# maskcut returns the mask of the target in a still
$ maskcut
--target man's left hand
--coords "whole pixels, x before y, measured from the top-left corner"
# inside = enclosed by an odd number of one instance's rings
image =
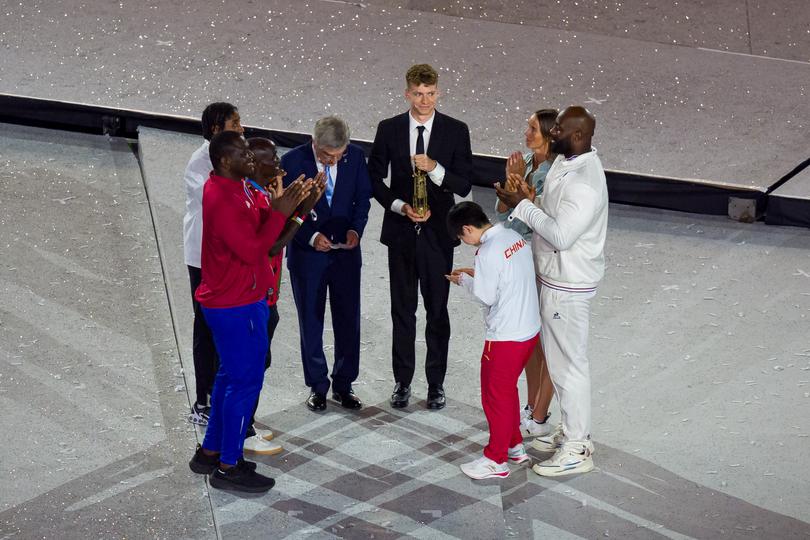
[[[437,166],[437,162],[429,157],[425,154],[418,154],[413,157],[414,166],[419,169],[425,172],[430,172],[434,170]]]
[[[534,188],[530,189],[526,183],[522,181],[516,181],[512,180],[509,184],[506,189],[496,183],[495,188],[498,199],[509,208],[515,208],[524,199],[534,202],[535,192]],[[509,188],[514,188],[510,192]]]
[[[358,233],[352,230],[348,230],[346,237],[346,242],[345,242],[347,249],[352,249],[356,248],[359,244],[360,239]]]

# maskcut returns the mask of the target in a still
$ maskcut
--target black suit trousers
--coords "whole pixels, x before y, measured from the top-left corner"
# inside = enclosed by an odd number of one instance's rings
[[[215,377],[218,369],[219,361],[212,334],[206,322],[199,303],[195,299],[194,295],[201,281],[201,269],[187,265],[194,311],[193,330],[193,357],[196,393],[196,402],[201,405],[207,405],[212,391]]]
[[[443,385],[446,372],[450,327],[447,305],[449,293],[449,281],[444,277],[452,270],[453,248],[443,246],[437,241],[436,234],[430,227],[421,226],[421,232],[416,237],[413,249],[405,249],[401,246],[389,247],[388,252],[392,319],[393,325],[392,361],[395,380],[407,386],[411,384],[415,370],[416,313],[420,290],[426,313],[426,327],[425,334],[427,350],[425,366],[426,377],[429,385]]]

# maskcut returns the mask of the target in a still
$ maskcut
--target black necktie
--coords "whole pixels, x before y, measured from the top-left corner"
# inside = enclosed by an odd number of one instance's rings
[[[426,128],[422,125],[417,126],[418,133],[417,137],[415,153],[416,155],[420,155],[425,153],[423,134]]]

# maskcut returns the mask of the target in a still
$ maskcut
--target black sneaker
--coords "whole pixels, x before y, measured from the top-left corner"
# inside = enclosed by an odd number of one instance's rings
[[[200,444],[198,444],[194,455],[190,461],[189,466],[192,471],[198,474],[211,474],[217,467],[219,463],[219,454],[212,455],[208,455],[203,452]],[[240,458],[238,464],[242,464],[242,466],[255,471],[257,467],[257,463],[246,461]]]
[[[262,493],[271,489],[275,484],[274,480],[257,472],[248,465],[251,462],[239,461],[236,466],[224,470],[218,467],[211,474],[209,478],[210,485],[218,489],[254,493]]]
[[[201,474],[210,474],[215,470],[219,463],[219,454],[208,455],[203,452],[200,444],[197,444],[195,454],[189,462],[189,467],[194,473]]]

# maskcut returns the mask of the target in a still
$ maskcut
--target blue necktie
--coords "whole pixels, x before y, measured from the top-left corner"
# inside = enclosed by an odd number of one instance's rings
[[[326,164],[324,167],[326,175],[326,180],[325,195],[328,203],[331,208],[331,204],[334,188],[334,181],[331,175],[330,166]]]

